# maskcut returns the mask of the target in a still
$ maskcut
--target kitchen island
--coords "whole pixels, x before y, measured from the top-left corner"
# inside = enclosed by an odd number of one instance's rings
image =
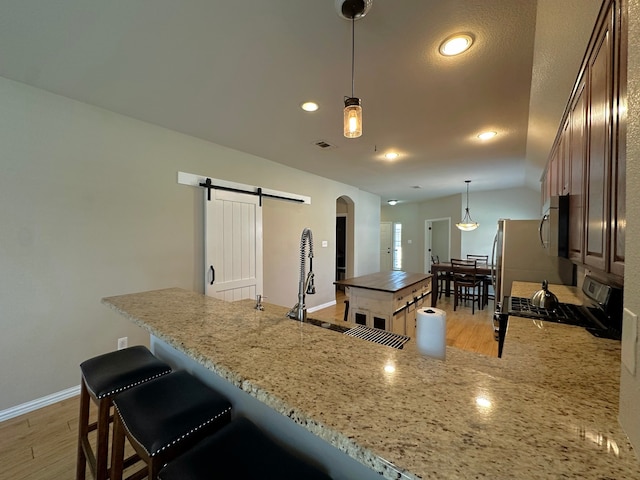
[[[583,329],[552,324],[542,330],[524,319],[522,325],[511,321],[502,360],[448,347],[445,362],[420,355],[411,340],[402,351],[285,318],[286,308],[266,305],[265,311],[254,310],[252,301],[226,302],[177,288],[104,298],[102,302],[142,327],[160,341],[288,419],[385,478],[435,478],[439,479],[496,478],[640,479],[640,466],[626,436],[617,423],[619,343],[606,340],[602,356],[610,361],[586,365],[583,356],[585,345],[599,352],[599,344],[591,344]]]
[[[399,271],[386,271],[340,280],[333,283],[339,287],[344,287],[349,300],[348,321],[370,327],[391,331],[398,334],[414,337],[416,329],[416,312],[421,306],[430,304],[431,286],[431,274],[424,274]]]

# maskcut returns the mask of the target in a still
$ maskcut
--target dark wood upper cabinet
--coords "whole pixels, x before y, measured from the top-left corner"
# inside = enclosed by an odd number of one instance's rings
[[[609,213],[610,178],[612,135],[612,117],[611,112],[613,92],[612,84],[613,62],[612,42],[613,28],[613,9],[610,5],[600,30],[597,34],[593,52],[588,61],[587,80],[588,101],[587,128],[589,133],[586,178],[585,231],[584,258],[585,264],[602,271],[607,270],[609,231],[608,225]]]
[[[584,77],[581,77],[570,112],[569,121],[570,136],[569,159],[569,237],[569,259],[579,262],[583,262],[584,226],[584,184],[586,160],[586,147],[587,97]]]
[[[560,144],[558,144],[554,150],[551,157],[550,162],[550,192],[551,196],[555,196],[559,195],[559,187],[560,179],[559,181],[560,163],[561,158],[560,151]]]
[[[623,278],[624,274],[626,226],[626,142],[627,120],[626,114],[627,110],[627,60],[628,56],[627,31],[627,14],[626,5],[621,5],[619,9],[616,28],[620,33],[614,56],[614,89],[613,120],[615,127],[612,155],[611,202],[610,208],[611,212],[610,226],[611,230],[610,246],[609,271],[613,274]]]
[[[565,123],[561,134],[559,146],[560,156],[560,163],[558,167],[562,169],[559,173],[559,187],[558,185],[559,195],[566,195],[570,193],[571,177],[570,179],[571,160],[570,156],[571,150],[571,129],[570,116]]]
[[[569,259],[612,277],[622,284],[624,273],[626,217],[625,203],[626,187],[626,85],[627,33],[626,0],[604,0],[602,8],[558,132],[543,179],[542,202],[548,201],[549,195],[569,195]]]

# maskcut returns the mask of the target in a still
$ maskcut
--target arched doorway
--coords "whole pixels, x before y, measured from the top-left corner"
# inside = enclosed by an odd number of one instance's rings
[[[347,196],[341,196],[336,199],[336,251],[335,262],[336,280],[353,277],[354,273],[354,204],[352,199]]]

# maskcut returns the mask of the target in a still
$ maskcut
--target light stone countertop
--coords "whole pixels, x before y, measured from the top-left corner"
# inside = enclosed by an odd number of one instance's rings
[[[640,464],[617,420],[620,342],[594,338],[583,329],[550,323],[541,327],[528,320],[510,321],[502,360],[448,347],[446,362],[419,355],[412,340],[401,351],[284,318],[286,308],[266,304],[265,311],[254,310],[252,301],[227,302],[176,288],[105,298],[102,302],[170,345],[387,478],[398,478],[398,470],[410,478],[458,479],[479,478],[508,479],[640,479]],[[549,288],[564,301],[554,285]],[[384,367],[391,365],[396,369],[391,374]]]

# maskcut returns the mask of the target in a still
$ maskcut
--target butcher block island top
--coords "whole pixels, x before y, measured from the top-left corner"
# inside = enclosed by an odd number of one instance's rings
[[[337,285],[354,287],[371,290],[375,290],[387,292],[396,292],[429,278],[432,275],[428,274],[410,273],[402,271],[389,271],[387,272],[380,272],[341,280],[334,282]]]
[[[576,354],[566,355],[576,337],[581,342],[584,329],[549,327],[546,332],[547,350],[531,329],[533,348],[516,341],[500,360],[448,347],[445,362],[420,355],[412,340],[401,351],[286,318],[286,308],[267,304],[264,311],[255,310],[253,301],[227,302],[185,290],[173,288],[106,298],[102,302],[190,358],[386,478],[463,479],[471,478],[520,479],[570,478],[575,479],[640,479],[640,466],[617,420],[618,391],[603,392],[591,399],[583,384],[588,380],[596,392],[605,378],[619,377],[619,345],[617,370],[610,371],[610,364],[585,366],[585,359]],[[583,389],[566,382],[544,382],[534,374],[541,359],[529,353],[546,356],[546,362],[558,365],[544,373],[553,376],[558,371],[569,378],[571,372],[580,378]],[[607,343],[609,351],[615,354],[615,346]]]

